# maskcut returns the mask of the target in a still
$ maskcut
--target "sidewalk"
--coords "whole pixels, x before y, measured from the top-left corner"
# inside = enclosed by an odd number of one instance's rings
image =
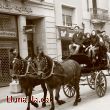
[[[21,97],[25,97],[25,94],[23,93],[11,93],[10,88],[10,86],[6,86],[8,87],[1,87],[0,90],[0,103],[5,102],[7,98],[8,95],[8,97],[13,96],[15,98]],[[33,95],[36,94],[43,92],[42,91],[42,89],[40,85],[38,86],[36,86],[33,91]]]

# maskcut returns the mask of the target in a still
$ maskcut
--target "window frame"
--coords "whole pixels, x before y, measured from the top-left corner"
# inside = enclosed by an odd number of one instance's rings
[[[73,9],[75,8],[64,6],[62,6],[62,22],[63,26],[70,27],[72,27],[73,23]],[[69,14],[68,15],[68,13],[69,13]]]

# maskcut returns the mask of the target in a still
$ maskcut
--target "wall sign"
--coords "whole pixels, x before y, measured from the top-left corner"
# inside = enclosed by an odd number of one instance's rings
[[[16,36],[16,32],[3,31],[0,31],[0,37],[8,37],[15,38]]]
[[[0,3],[0,11],[8,12],[20,14],[25,14],[23,15],[28,14],[32,13],[32,9],[29,7],[24,6],[12,5],[8,5]]]
[[[24,26],[24,32],[27,33],[34,33],[35,31],[35,25],[26,25],[28,26]]]
[[[58,29],[59,35],[61,38],[65,38],[72,37],[74,33],[74,30],[70,27],[68,27],[58,26]]]
[[[60,38],[72,38],[72,37],[75,32],[73,27],[70,27],[58,26],[58,30]],[[79,31],[81,32],[84,32],[84,29],[82,28],[81,27]]]

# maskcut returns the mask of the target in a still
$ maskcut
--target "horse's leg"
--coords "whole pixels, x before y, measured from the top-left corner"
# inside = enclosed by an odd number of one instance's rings
[[[62,86],[58,86],[56,89],[56,94],[55,99],[59,105],[66,103],[64,102],[66,101],[60,100],[59,101],[60,95],[59,94],[61,87]]]
[[[27,110],[30,110],[30,105],[31,99],[31,95],[27,96],[28,99],[28,103]]]
[[[52,89],[47,85],[50,95],[50,98],[51,106],[50,110],[54,110],[55,108],[54,102],[53,89]]]
[[[37,104],[39,103],[33,100],[31,100],[32,92],[33,88],[30,88],[28,92],[29,92],[30,99],[30,103],[35,107],[37,108],[39,105]]]
[[[44,94],[43,100],[44,100],[42,103],[42,107],[45,107],[46,105],[46,99],[47,93],[47,89],[44,82],[43,84],[42,82],[41,86],[43,90]]]
[[[24,89],[24,92],[28,101],[27,109],[25,110],[30,110],[30,98],[28,98],[32,96],[29,96],[28,91],[28,89]]]
[[[77,81],[74,86],[76,91],[76,98],[74,104],[75,105],[77,105],[79,101],[80,102],[81,101],[79,89],[79,82],[80,81],[76,80]]]

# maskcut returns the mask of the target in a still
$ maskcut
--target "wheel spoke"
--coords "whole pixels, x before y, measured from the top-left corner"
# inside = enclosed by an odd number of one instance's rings
[[[94,87],[95,82],[95,78],[94,74],[96,73],[91,74],[93,75],[87,76],[87,80],[88,84],[91,89],[95,89],[95,85]]]
[[[95,86],[97,95],[100,97],[104,96],[106,91],[106,86],[107,86],[106,82],[106,78],[103,72],[102,71],[98,73],[96,77]]]
[[[75,92],[74,86],[72,86],[68,84],[63,86],[63,90],[65,95],[70,98],[74,96]]]
[[[75,95],[74,94],[74,89],[71,89],[71,93],[72,95],[71,96]]]

